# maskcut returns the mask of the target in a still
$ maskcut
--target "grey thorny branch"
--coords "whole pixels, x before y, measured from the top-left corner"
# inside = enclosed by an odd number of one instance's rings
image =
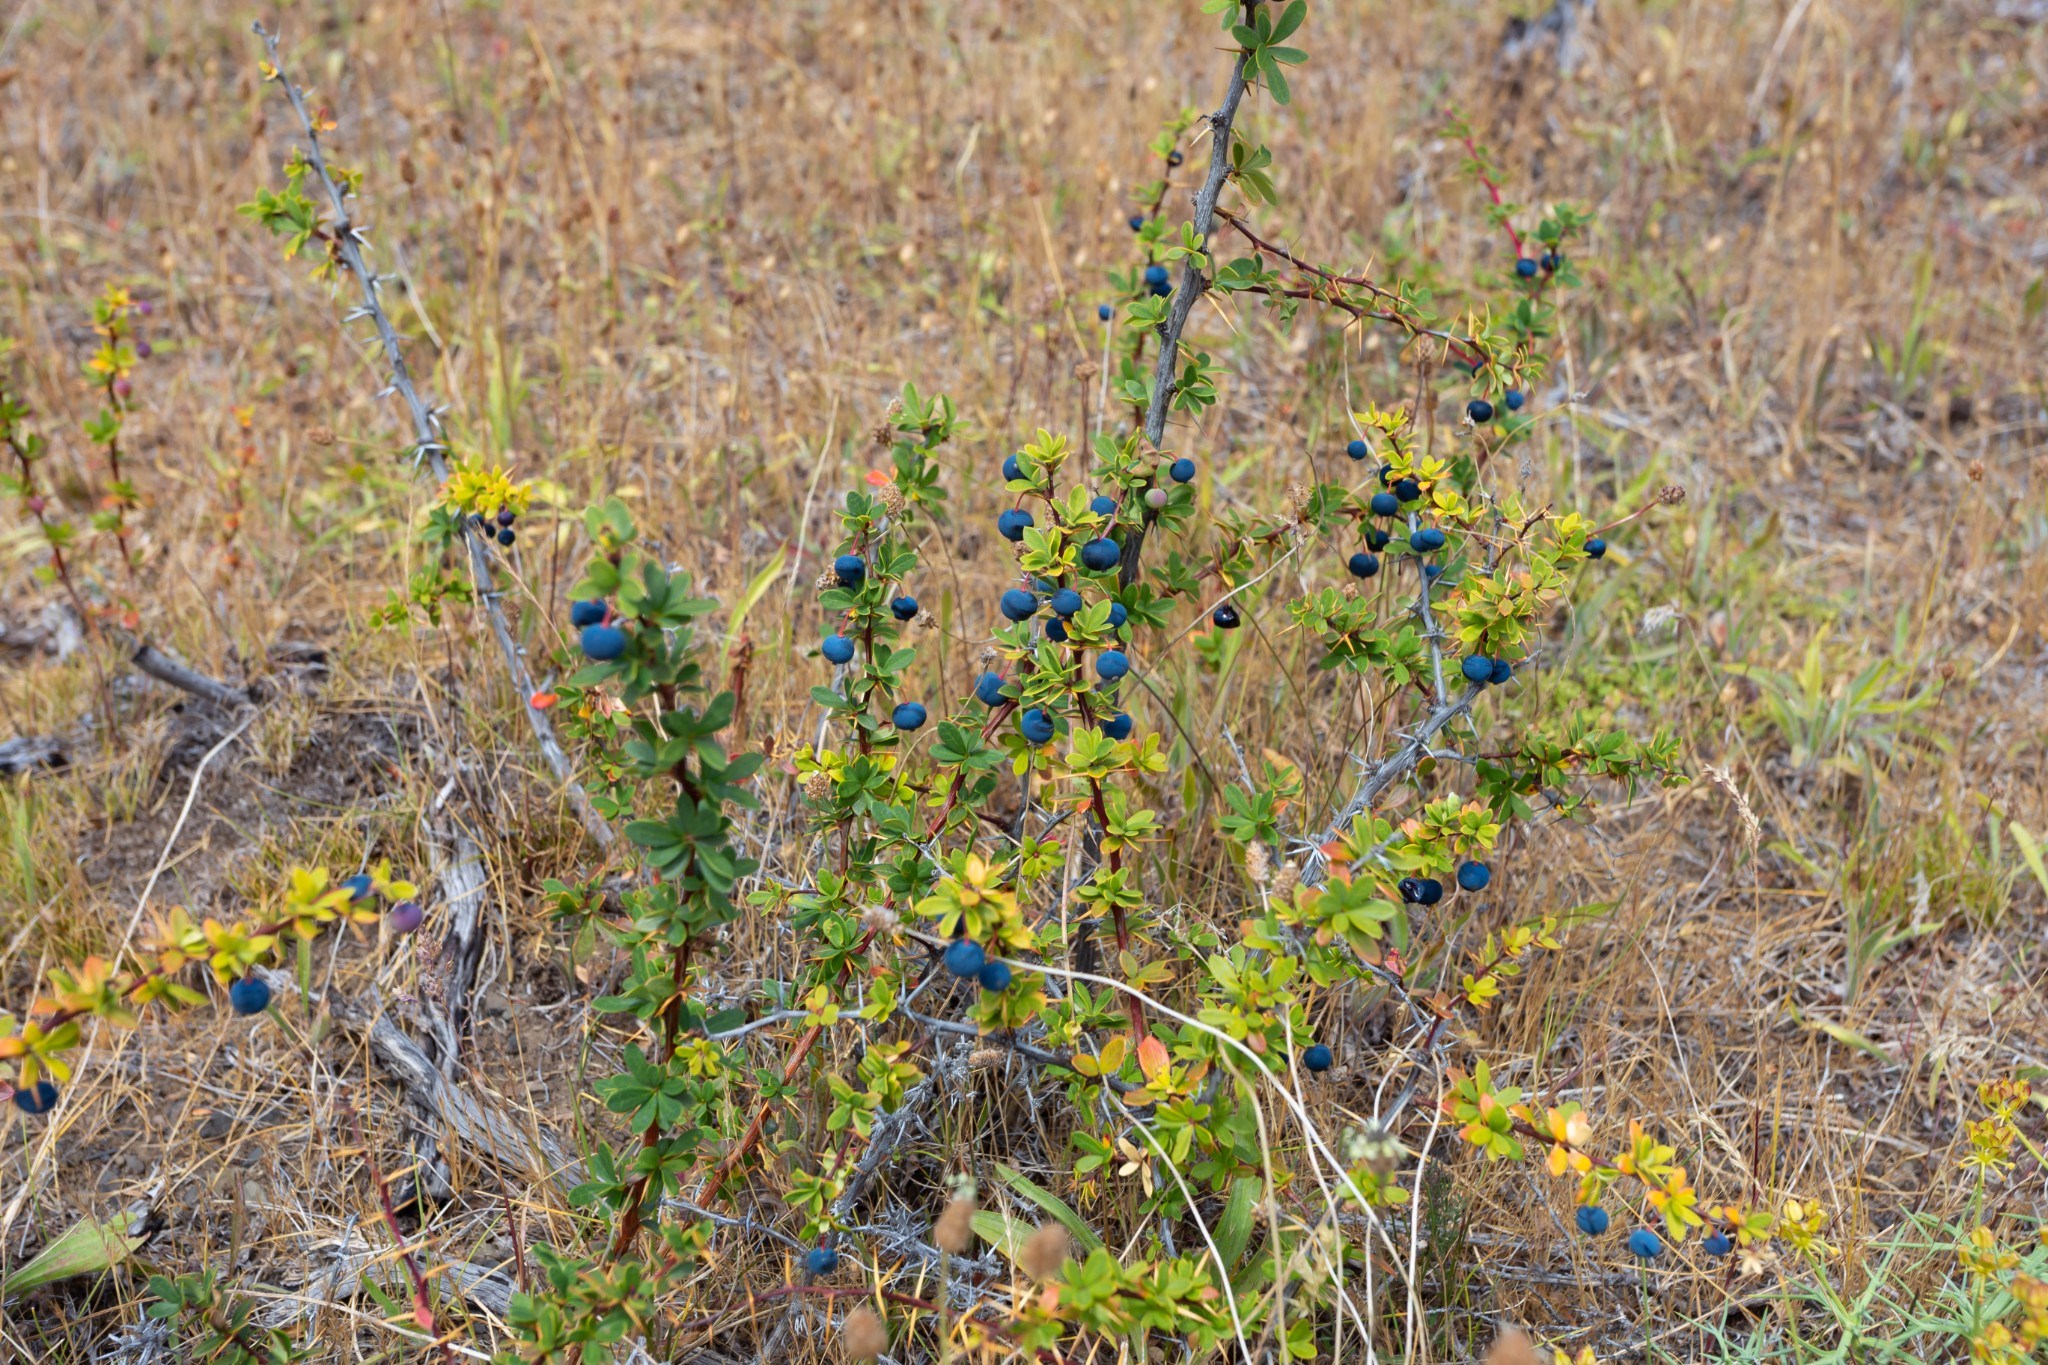
[[[336,254],[360,288],[360,303],[347,320],[366,317],[373,322],[391,373],[390,391],[403,399],[412,422],[414,459],[425,459],[439,480],[447,479],[446,444],[441,440],[439,416],[420,397],[406,365],[399,338],[380,300],[380,278],[369,268],[362,253],[367,236],[351,219],[345,194],[329,172],[316,128],[301,91],[283,71],[278,37],[258,23],[251,26],[266,45],[272,70],[299,120],[311,165],[329,197],[334,219],[330,226]],[[593,807],[576,779],[573,765],[556,738],[548,716],[532,704],[534,684],[503,610],[488,550],[465,519],[458,528],[469,555],[471,571],[509,675],[545,759],[557,780],[563,784],[583,826],[600,846],[609,846],[614,836],[611,827]]]

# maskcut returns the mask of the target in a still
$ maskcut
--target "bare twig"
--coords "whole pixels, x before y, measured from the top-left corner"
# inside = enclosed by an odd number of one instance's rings
[[[131,660],[138,671],[161,682],[220,705],[232,707],[252,704],[253,698],[249,691],[235,688],[195,671],[149,644],[143,643],[135,650]]]
[[[1144,423],[1144,437],[1150,447],[1158,450],[1171,404],[1179,358],[1179,340],[1193,307],[1208,285],[1204,276],[1191,259],[1186,262],[1161,331],[1153,388]],[[1213,228],[1217,199],[1232,167],[1230,156],[1233,122],[1247,86],[1245,75],[1246,56],[1241,51],[1236,57],[1222,106],[1207,117],[1211,142],[1211,162],[1205,179],[1194,199],[1192,225],[1194,232],[1205,240]],[[1129,586],[1138,576],[1146,530],[1142,525],[1126,540],[1119,573],[1121,585]]]
[[[328,227],[335,255],[360,287],[357,315],[372,320],[391,372],[391,390],[403,399],[412,423],[414,458],[428,462],[437,479],[447,479],[446,444],[441,440],[438,416],[420,397],[405,362],[399,338],[379,298],[380,280],[364,261],[365,231],[351,220],[345,194],[328,169],[315,125],[301,91],[283,71],[279,38],[258,23],[251,28],[264,41],[275,77],[300,121],[310,164],[328,195],[334,219]],[[469,554],[471,571],[512,682],[544,758],[566,790],[584,828],[601,847],[610,847],[615,835],[575,778],[574,767],[562,748],[545,711],[533,705],[535,686],[502,608],[489,554],[472,527],[462,522],[459,530]]]

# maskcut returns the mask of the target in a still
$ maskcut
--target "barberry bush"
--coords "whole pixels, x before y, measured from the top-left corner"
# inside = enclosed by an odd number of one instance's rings
[[[7,1099],[55,1143],[102,1027],[149,1040],[206,1009],[265,1023],[311,1056],[343,1016],[396,1073],[425,1126],[399,1185],[349,1106],[341,1111],[384,1272],[358,1272],[395,1350],[532,1362],[673,1359],[741,1333],[759,1359],[1350,1359],[1537,1358],[1501,1313],[1477,1333],[1455,1258],[1480,1200],[1549,1225],[1579,1281],[1619,1296],[1643,1357],[2031,1359],[2048,1329],[2040,1232],[2015,1197],[2041,1162],[2024,1074],[1971,1076],[1963,1153],[1935,1173],[1966,1188],[1965,1212],[1894,1227],[1875,1275],[1854,1270],[1838,1229],[1858,1216],[1831,1172],[1753,1162],[1746,1179],[1667,1117],[1582,1083],[1597,1058],[1540,1066],[1506,1043],[1505,1015],[1554,1042],[1572,1013],[1539,986],[1600,951],[1621,874],[1585,898],[1524,872],[1539,841],[1726,793],[1743,859],[1760,858],[1759,821],[1733,780],[1637,684],[1668,684],[1592,631],[1639,568],[1699,534],[1682,482],[1577,478],[1560,442],[1588,399],[1573,373],[1601,216],[1518,183],[1476,119],[1434,101],[1426,121],[1491,252],[1454,273],[1419,252],[1316,239],[1281,150],[1304,81],[1338,39],[1307,0],[1208,0],[1221,102],[1131,134],[1125,248],[1074,295],[1061,325],[1086,341],[1078,421],[1015,424],[899,373],[854,487],[836,489],[761,569],[690,563],[629,473],[593,465],[587,497],[523,470],[507,409],[478,420],[430,397],[459,367],[423,365],[397,305],[419,282],[381,269],[367,204],[405,202],[336,156],[337,116],[302,85],[276,32],[248,56],[294,145],[240,212],[288,287],[337,310],[408,432],[393,468],[420,480],[362,633],[433,641],[448,674],[491,675],[548,770],[521,781],[560,794],[531,951],[565,961],[587,1017],[572,1102],[518,1139],[461,1080],[478,938],[474,884],[439,817],[478,740],[451,707],[432,745],[452,774],[419,816],[432,870],[308,838],[234,914],[156,907],[112,947],[47,968],[0,1033]],[[142,636],[142,512],[125,443],[141,305],[112,287],[93,309],[98,508],[84,537],[43,490],[48,445],[10,389],[0,419],[42,568],[86,619]],[[167,1266],[147,1280],[148,1316],[189,1359],[259,1362],[311,1357],[305,1316],[270,1312],[232,1268]],[[1335,355],[1344,380],[1287,480],[1252,479],[1231,433],[1262,429],[1250,374],[1291,348]],[[512,1268],[498,1303],[430,1250],[433,1209],[469,1166],[499,1193]],[[1885,702],[1881,670],[1822,743],[1877,789],[1873,760],[1930,694]],[[341,953],[372,961],[431,1039],[427,1056],[375,1010],[328,1008]],[[746,628],[781,604],[788,681],[770,682]],[[1653,1333],[1654,1295],[1684,1276],[1721,1296]],[[2031,835],[2015,824],[1989,879],[2048,878]],[[1256,686],[1271,733],[1243,732],[1202,699]],[[1894,1263],[1940,1286],[1905,1313],[1883,1297]],[[1925,914],[1851,950],[1870,962],[1928,930]],[[1593,1361],[1591,1345],[1539,1326],[1545,1359]],[[247,499],[246,459],[221,544],[233,553]],[[1776,724],[1830,693],[1782,687]],[[546,1169],[522,1185],[504,1162],[522,1144]],[[999,566],[961,582],[954,545]],[[797,702],[762,733],[762,692]],[[1825,1037],[1889,1056],[1842,1024]],[[492,404],[518,384],[497,357]]]

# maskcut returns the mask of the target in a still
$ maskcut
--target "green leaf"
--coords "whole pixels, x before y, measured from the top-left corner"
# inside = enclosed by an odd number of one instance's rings
[[[2032,833],[2016,821],[2011,821],[2009,829],[2029,868],[2045,892],[2048,892],[2048,863],[2044,863],[2040,842]]]
[[[81,1275],[102,1273],[123,1260],[146,1239],[128,1232],[132,1219],[124,1215],[102,1222],[88,1218],[80,1220],[23,1266],[0,1282],[0,1297],[12,1296],[59,1280]]]
[[[1082,1217],[1057,1196],[1010,1167],[999,1163],[994,1167],[996,1176],[1021,1196],[1036,1205],[1066,1228],[1084,1252],[1104,1249],[1102,1240]]]
[[[1007,1258],[1014,1262],[1018,1259],[1022,1246],[1035,1229],[1010,1217],[1006,1212],[982,1210],[972,1216],[972,1226],[977,1236],[997,1249]]]
[[[1259,1195],[1264,1184],[1258,1177],[1240,1177],[1233,1182],[1229,1201],[1214,1230],[1216,1246],[1226,1266],[1234,1269],[1241,1260],[1251,1233]]]

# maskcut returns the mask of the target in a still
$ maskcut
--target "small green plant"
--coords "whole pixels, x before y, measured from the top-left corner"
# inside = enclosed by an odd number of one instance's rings
[[[228,1295],[221,1290],[213,1270],[175,1276],[151,1275],[147,1289],[153,1301],[147,1309],[148,1316],[171,1324],[181,1359],[205,1365],[289,1365],[308,1358],[308,1350],[284,1329],[258,1327],[252,1320],[256,1302],[248,1297]]]

